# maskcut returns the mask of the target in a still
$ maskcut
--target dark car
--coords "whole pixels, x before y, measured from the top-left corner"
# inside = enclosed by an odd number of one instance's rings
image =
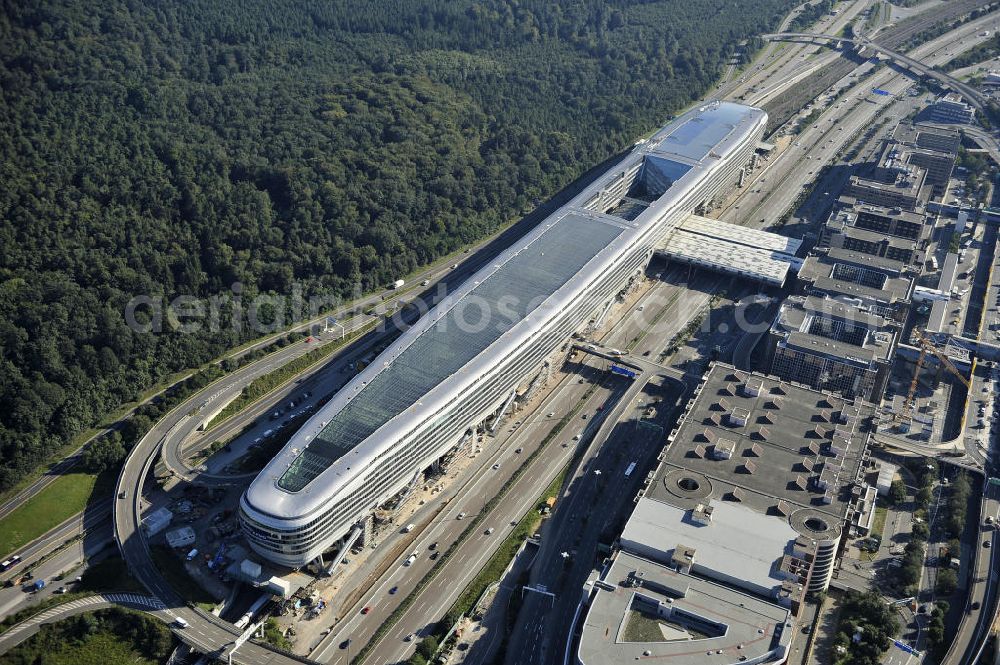
[[[347,640],[342,641],[339,646],[340,649],[346,649],[350,646],[351,640],[349,639],[345,639]]]
[[[436,551],[430,555],[429,559],[432,560],[432,561],[437,559],[440,553]]]
[[[363,615],[367,615],[370,611],[371,610],[370,606],[366,606],[361,610],[361,614]]]
[[[438,542],[436,541],[429,545],[428,549],[432,551],[437,549],[438,545]]]
[[[390,595],[394,595],[398,590],[398,586],[392,586],[394,587],[390,588],[389,593]]]

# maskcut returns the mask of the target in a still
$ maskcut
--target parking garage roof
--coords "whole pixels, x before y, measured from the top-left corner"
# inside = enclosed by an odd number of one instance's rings
[[[584,619],[577,656],[584,665],[599,665],[646,659],[678,665],[725,665],[761,658],[760,662],[769,662],[768,654],[773,652],[775,663],[788,650],[793,634],[789,612],[784,608],[739,591],[680,572],[621,550],[595,588],[595,592]],[[668,634],[671,640],[625,641],[629,620],[638,619],[639,609],[649,610],[659,603],[725,626],[724,634],[709,635],[686,634],[682,626],[672,627]]]
[[[793,507],[823,513],[839,521],[845,517],[850,505],[850,485],[859,475],[874,407],[867,403],[777,380],[771,377],[744,372],[717,362],[705,377],[675,430],[669,435],[662,462],[644,496],[677,506],[692,508],[697,502],[731,500],[732,490],[739,487],[741,504],[772,515],[780,499]],[[824,466],[839,468],[837,491],[827,497],[831,503],[824,503],[824,492],[811,482],[800,488],[795,481],[817,477]],[[734,454],[728,459],[712,459],[713,446],[722,439],[734,442]],[[696,496],[685,491],[677,482],[686,472],[700,479]],[[738,411],[746,424],[737,424],[728,417]],[[747,472],[745,461],[755,462],[752,474]],[[841,449],[836,455],[831,454],[831,444]]]

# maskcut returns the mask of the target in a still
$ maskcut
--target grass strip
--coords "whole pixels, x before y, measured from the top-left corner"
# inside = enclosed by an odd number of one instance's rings
[[[456,617],[466,615],[474,609],[479,599],[489,586],[498,581],[507,567],[517,554],[525,540],[536,531],[542,519],[536,508],[550,496],[557,496],[569,467],[567,463],[535,502],[535,508],[530,509],[522,516],[514,530],[504,541],[480,572],[468,585],[449,610],[448,615]]]
[[[18,507],[0,522],[0,552],[13,552],[42,535],[83,510],[93,493],[97,478],[95,474],[71,473],[59,477],[35,496]]]
[[[362,663],[374,646],[393,628],[400,618],[416,600],[425,587],[436,577],[450,558],[469,537],[478,530],[489,514],[505,496],[551,441],[572,421],[595,391],[599,383],[593,383],[568,414],[557,422],[535,450],[527,457],[525,461],[515,472],[511,478],[471,521],[458,537],[443,553],[438,562],[390,614],[376,631],[368,642],[350,661],[352,665]],[[586,442],[580,441],[581,446]]]

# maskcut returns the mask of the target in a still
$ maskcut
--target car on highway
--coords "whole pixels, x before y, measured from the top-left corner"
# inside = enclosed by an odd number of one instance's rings
[[[500,467],[500,463],[495,463],[492,467],[493,470],[498,470]]]
[[[436,560],[440,554],[440,552],[436,551],[429,556],[429,559],[432,561]]]
[[[371,609],[371,607],[369,606],[365,606],[361,611],[361,615],[366,615],[370,613]]]
[[[983,543],[983,547],[988,548],[990,548],[992,545],[992,541],[990,540],[985,540]]]
[[[395,595],[398,590],[398,586],[394,586],[389,589],[388,593],[391,595]]]
[[[523,452],[523,448],[519,447],[513,452],[516,454],[520,454]]]
[[[350,639],[346,639],[340,643],[339,648],[343,650],[343,649],[347,649],[350,645],[351,644],[351,640]]]
[[[492,535],[492,534],[495,530],[495,528],[491,527],[484,531],[484,535]]]
[[[406,642],[410,642],[412,641],[414,636],[413,633],[409,633],[404,637],[404,641]]]
[[[456,518],[458,520],[462,520],[465,518],[466,514],[465,512],[462,512],[458,514]]]
[[[190,625],[186,620],[181,617],[177,617],[174,621],[173,624],[177,627],[182,629],[186,628]]]
[[[127,497],[127,491],[123,490],[119,493],[118,498],[121,499],[126,499]]]
[[[582,438],[582,434],[575,434],[573,438],[574,441],[578,441]]]

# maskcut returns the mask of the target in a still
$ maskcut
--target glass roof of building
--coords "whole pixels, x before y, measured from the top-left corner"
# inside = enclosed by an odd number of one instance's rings
[[[659,146],[661,150],[699,161],[705,158],[711,150],[725,138],[746,115],[746,107],[733,104],[719,104],[688,120],[663,139]]]
[[[334,462],[367,438],[394,417],[415,404],[433,388],[468,363],[519,322],[585,266],[599,252],[624,231],[620,227],[579,215],[569,214],[554,223],[528,246],[508,260],[468,293],[439,320],[420,334],[342,408],[296,458],[278,480],[278,486],[291,493],[301,490]]]
[[[649,155],[644,158],[644,168],[649,169],[653,169],[668,180],[669,183],[676,182],[692,168],[692,166],[668,159],[652,155]]]

